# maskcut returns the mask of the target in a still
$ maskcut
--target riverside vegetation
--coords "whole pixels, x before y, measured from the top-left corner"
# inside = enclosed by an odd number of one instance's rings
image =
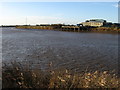
[[[60,70],[62,69],[53,70],[51,69],[46,71],[39,69],[34,69],[30,70],[29,68],[25,67],[22,66],[22,64],[14,62],[15,63],[11,63],[11,65],[5,64],[3,66],[3,76],[2,80],[3,88],[36,88],[34,89],[41,88],[48,88],[46,89],[53,88],[69,88],[67,89],[76,88],[110,88],[118,88],[120,87],[119,80],[120,82],[120,78],[116,76],[118,75],[112,74],[111,74],[107,71],[99,72],[101,71],[89,72],[78,73],[76,72],[74,73],[69,70],[65,69]]]
[[[119,33],[120,31],[120,27],[95,27],[83,26],[85,27],[79,27],[80,29],[79,33],[80,32],[108,32]],[[21,29],[40,29],[53,30],[64,31],[78,32],[78,30],[76,30],[74,31],[73,28],[71,28],[68,30],[66,30],[62,29],[62,25],[46,26],[33,26],[27,25],[29,26],[23,25],[25,26],[16,26],[16,28]]]

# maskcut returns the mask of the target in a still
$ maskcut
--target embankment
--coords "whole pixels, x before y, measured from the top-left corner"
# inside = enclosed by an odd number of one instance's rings
[[[20,28],[21,30],[21,28],[26,29],[44,29],[53,30],[54,28],[50,26],[16,26],[16,28]]]
[[[71,26],[67,27],[69,26],[64,26],[64,28],[60,26],[16,26],[16,28],[21,29],[39,29],[52,30],[66,31],[75,32],[97,32],[110,33],[119,33],[120,32],[120,28],[116,27],[83,27]]]

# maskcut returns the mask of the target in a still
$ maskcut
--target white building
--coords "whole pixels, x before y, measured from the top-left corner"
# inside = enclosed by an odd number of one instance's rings
[[[100,19],[90,19],[92,20],[88,20],[85,22],[80,23],[84,26],[90,26],[99,27],[104,25],[105,22],[106,24],[106,20]]]

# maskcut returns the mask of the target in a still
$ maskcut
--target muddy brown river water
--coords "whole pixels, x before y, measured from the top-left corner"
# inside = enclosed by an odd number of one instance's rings
[[[40,30],[26,29],[6,28],[2,28],[2,59],[3,63],[9,63],[12,61],[16,61],[21,63],[26,66],[27,65],[32,68],[37,67],[37,68],[48,69],[49,67],[49,63],[53,62],[52,63],[52,68],[65,68],[77,71],[83,71],[87,69],[92,71],[93,70],[117,70],[118,68],[118,34],[113,34],[93,33],[86,33],[66,32],[59,31],[45,30]]]

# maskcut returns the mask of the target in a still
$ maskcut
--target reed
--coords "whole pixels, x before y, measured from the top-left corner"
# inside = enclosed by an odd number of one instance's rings
[[[119,80],[120,82],[120,78],[116,76],[118,75],[112,74],[111,74],[107,71],[100,72],[100,71],[91,72],[75,73],[71,72],[70,70],[64,69],[50,70],[44,71],[40,69],[32,69],[32,70],[26,67],[23,67],[22,64],[17,63],[13,63],[10,65],[4,65],[3,68],[3,76],[2,80],[3,88],[49,88],[65,88],[69,89],[74,88],[118,88],[120,87]]]

